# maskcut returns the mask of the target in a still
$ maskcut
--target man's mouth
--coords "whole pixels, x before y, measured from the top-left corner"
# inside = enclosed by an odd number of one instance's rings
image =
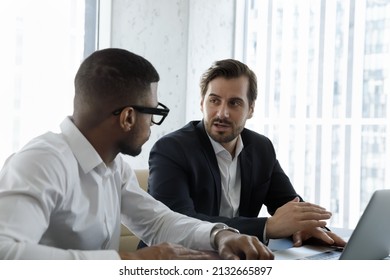
[[[230,128],[232,126],[228,123],[224,122],[220,122],[216,121],[218,122],[213,122],[213,126],[218,130],[226,130]]]

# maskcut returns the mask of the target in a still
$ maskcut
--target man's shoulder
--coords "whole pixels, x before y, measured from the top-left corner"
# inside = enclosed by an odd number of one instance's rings
[[[40,151],[38,150],[46,151],[46,153],[60,154],[64,154],[66,150],[69,150],[70,148],[67,142],[61,133],[47,132],[46,133],[32,139],[22,150],[35,150]]]
[[[43,168],[45,166],[49,167],[53,167],[57,163],[64,162],[66,157],[72,157],[72,153],[69,147],[61,134],[52,132],[48,132],[32,139],[23,147],[19,151],[15,153],[10,157],[25,165],[34,164],[32,163],[36,162]]]
[[[244,128],[241,134],[241,136],[245,142],[245,140],[249,141],[253,141],[270,142],[270,139],[266,136],[264,135],[247,128]]]
[[[61,136],[61,134],[52,132],[47,132],[45,133],[33,138],[26,143],[19,151],[19,152],[30,151],[30,150],[37,151],[47,151],[53,149],[53,150],[57,150],[59,146],[63,146],[64,140]]]
[[[244,129],[241,134],[242,139],[244,146],[244,150],[248,153],[267,155],[268,153],[271,157],[275,155],[275,150],[273,144],[269,138],[264,135],[261,134],[249,129]]]
[[[31,140],[21,149],[10,156],[3,165],[4,176],[10,176],[10,181],[21,180],[27,182],[32,179],[31,185],[38,190],[58,190],[65,186],[65,182],[73,180],[74,176],[73,176],[77,171],[77,165],[71,164],[71,163],[76,161],[69,148],[66,148],[66,143],[60,134],[48,132]],[[40,182],[37,186],[35,184],[38,177]],[[16,176],[13,174],[19,174]]]

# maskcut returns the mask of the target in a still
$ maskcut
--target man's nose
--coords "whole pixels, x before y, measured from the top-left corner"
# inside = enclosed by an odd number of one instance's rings
[[[218,113],[218,117],[222,119],[230,117],[229,116],[229,109],[227,105],[227,104],[223,103],[225,104],[221,104],[221,106],[219,108]]]

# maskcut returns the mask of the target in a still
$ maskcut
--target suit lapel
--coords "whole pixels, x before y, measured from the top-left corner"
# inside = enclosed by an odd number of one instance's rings
[[[248,156],[246,147],[244,142],[244,148],[240,154],[239,157],[239,161],[241,176],[241,187],[240,204],[239,209],[240,215],[248,215],[251,206],[249,202],[251,201],[252,188],[251,190],[252,183],[251,181],[252,175],[251,177],[252,171],[252,160],[251,156]]]
[[[216,192],[217,202],[216,209],[213,209],[219,214],[219,210],[221,201],[221,180],[220,173],[217,160],[215,154],[215,152],[213,148],[209,138],[204,128],[203,121],[200,121],[196,126],[195,128],[199,137],[201,144],[201,146],[205,148],[201,150],[211,171],[213,175],[214,183],[214,191]]]

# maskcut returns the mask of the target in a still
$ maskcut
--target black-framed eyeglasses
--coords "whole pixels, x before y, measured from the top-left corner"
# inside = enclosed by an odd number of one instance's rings
[[[113,115],[118,115],[126,108],[131,107],[135,109],[137,111],[141,113],[147,114],[151,114],[152,116],[152,123],[158,125],[160,125],[164,120],[170,111],[168,107],[163,104],[159,102],[157,107],[155,108],[151,107],[147,107],[135,105],[129,105],[119,108],[112,112]]]

